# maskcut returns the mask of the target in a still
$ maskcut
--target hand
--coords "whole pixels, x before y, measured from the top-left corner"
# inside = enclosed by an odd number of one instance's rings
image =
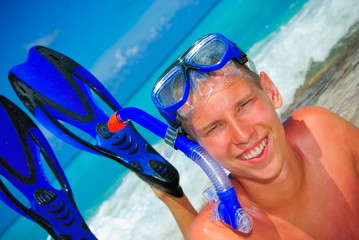
[[[197,212],[192,205],[185,194],[182,197],[178,198],[171,195],[151,185],[151,188],[155,195],[164,203],[165,203],[168,208],[171,212],[175,219],[184,237],[186,238],[189,228],[192,223],[198,214]]]

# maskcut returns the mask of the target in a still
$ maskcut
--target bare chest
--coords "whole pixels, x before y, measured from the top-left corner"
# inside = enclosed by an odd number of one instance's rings
[[[269,212],[263,212],[259,215],[254,214],[254,223],[255,227],[250,239],[289,239],[293,240],[314,239],[340,240],[355,239],[359,239],[359,181],[354,171],[348,171],[344,174],[335,177],[334,172],[326,172],[327,176],[320,176],[320,182],[319,176],[311,178],[311,181],[307,187],[308,189],[304,195],[298,197],[297,203],[277,211]]]

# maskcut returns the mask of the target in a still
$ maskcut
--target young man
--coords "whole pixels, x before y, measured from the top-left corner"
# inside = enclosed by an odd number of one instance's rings
[[[359,129],[330,111],[317,107],[306,107],[296,111],[286,122],[282,124],[275,110],[282,106],[281,96],[269,76],[262,72],[258,75],[244,65],[247,61],[246,55],[231,42],[220,34],[211,34],[198,41],[188,50],[160,78],[154,87],[153,100],[161,113],[173,127],[177,127],[179,122],[188,135],[202,145],[222,166],[228,170],[240,202],[244,209],[253,219],[253,230],[247,234],[236,231],[220,221],[211,222],[211,205],[207,205],[194,220],[188,232],[188,239],[336,239],[359,239]],[[181,217],[180,222],[192,222],[195,215],[189,214]],[[171,209],[175,216],[177,209]]]

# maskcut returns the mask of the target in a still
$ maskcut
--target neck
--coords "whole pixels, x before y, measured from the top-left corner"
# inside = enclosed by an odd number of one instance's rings
[[[294,203],[298,203],[298,199],[303,191],[304,181],[304,162],[301,157],[297,154],[289,144],[287,144],[284,162],[279,174],[272,179],[260,182],[249,179],[245,179],[234,176],[234,183],[239,192],[243,193],[243,197],[247,198],[252,203],[250,204],[264,209],[270,210],[283,209],[290,206]]]

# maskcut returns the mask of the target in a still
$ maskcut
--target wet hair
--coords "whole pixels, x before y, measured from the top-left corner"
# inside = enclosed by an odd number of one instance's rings
[[[260,82],[260,78],[259,75],[256,70],[252,70],[247,66],[249,65],[244,65],[240,64],[236,59],[235,61],[236,65],[244,74],[243,73],[243,78],[244,78],[251,81],[251,82],[255,84],[255,86],[261,89],[262,89]]]

